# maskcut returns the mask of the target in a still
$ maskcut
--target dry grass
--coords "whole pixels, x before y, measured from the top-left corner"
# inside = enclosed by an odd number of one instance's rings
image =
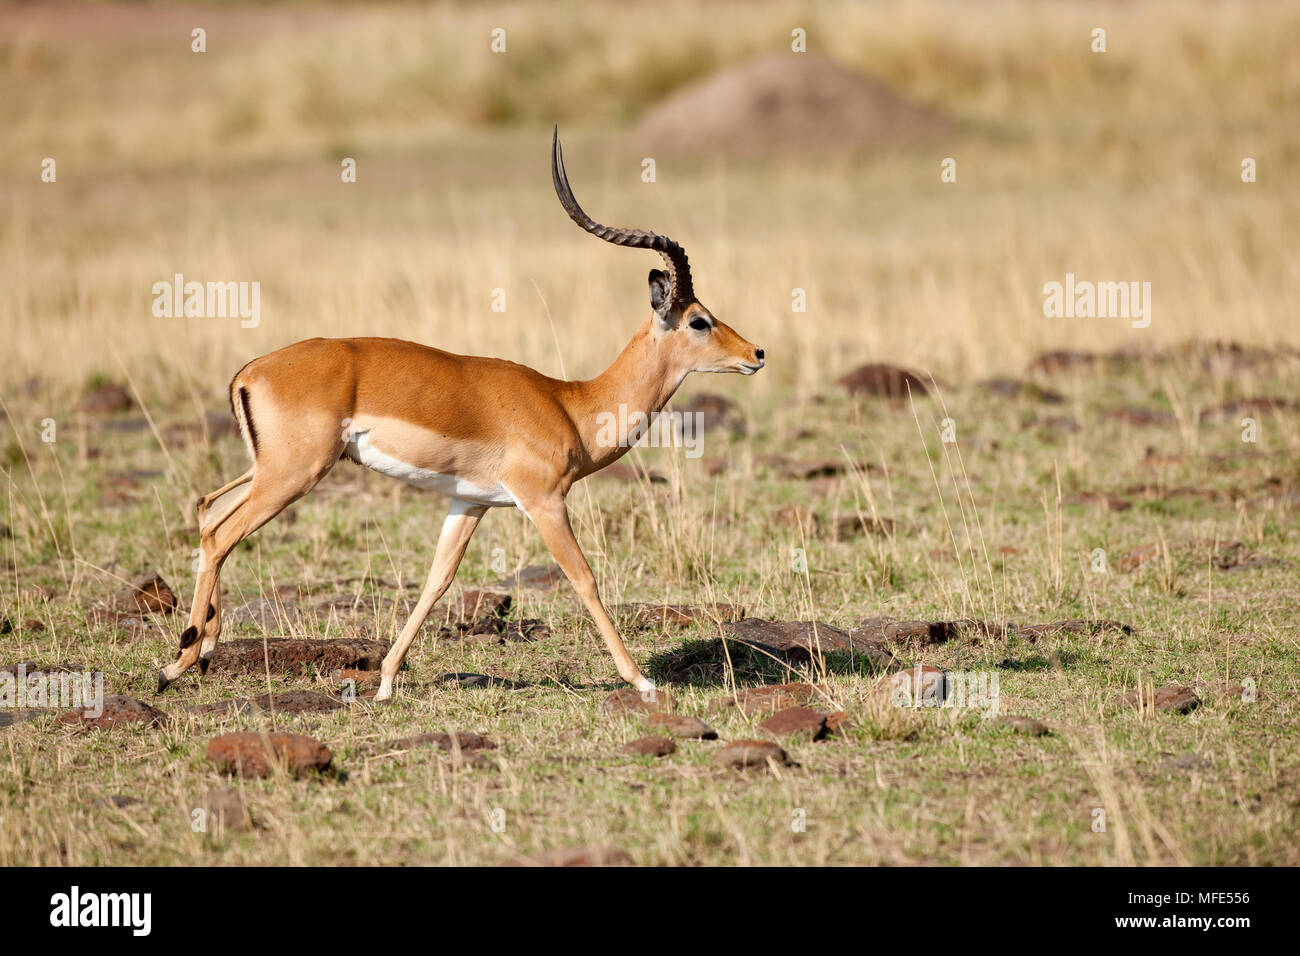
[[[687,245],[705,303],[770,353],[757,378],[689,383],[736,399],[750,424],[743,439],[710,433],[705,453],[731,466],[716,477],[669,451],[633,453],[671,478],[667,486],[587,482],[572,498],[574,520],[608,602],[733,600],[760,617],[852,624],[864,617],[1114,618],[1134,625],[1136,635],[947,645],[905,655],[952,671],[998,670],[1005,711],[1029,713],[1055,728],[1050,738],[1020,737],[967,711],[875,712],[869,673],[833,660],[818,678],[856,721],[846,740],[789,746],[798,768],[735,775],[712,769],[704,743],[657,762],[618,753],[643,727],[598,711],[614,675],[591,626],[567,591],[519,593],[522,616],[545,619],[553,635],[543,644],[473,647],[421,639],[396,704],[281,722],[327,741],[349,779],[245,784],[257,835],[193,834],[188,814],[218,778],[202,757],[211,733],[266,721],[186,717],[162,731],[72,736],[45,718],[0,730],[0,863],[486,863],[558,846],[612,842],[643,863],[1297,863],[1295,671],[1297,420],[1290,412],[1263,418],[1259,444],[1243,446],[1237,426],[1199,422],[1202,408],[1245,395],[1297,394],[1294,360],[1215,373],[1190,356],[1047,383],[1068,395],[1061,407],[994,398],[973,387],[982,376],[1019,373],[1042,347],[1166,349],[1189,338],[1300,344],[1292,312],[1300,281],[1290,242],[1300,194],[1283,176],[1298,156],[1299,14],[1281,5],[908,4],[653,6],[675,32],[646,30],[647,5],[618,3],[600,16],[521,5],[97,8],[71,16],[0,7],[0,104],[0,336],[8,351],[0,386],[8,416],[0,464],[0,616],[13,623],[0,664],[26,657],[102,667],[109,689],[149,699],[156,667],[174,652],[174,624],[132,641],[84,624],[85,608],[142,567],[157,566],[182,595],[191,582],[192,500],[244,466],[237,440],[181,441],[167,426],[223,407],[229,376],[250,357],[309,335],[394,335],[585,377],[603,368],[644,313],[646,256],[604,246],[572,229],[550,194],[546,165],[550,123],[561,121],[576,194],[598,219],[665,230]],[[840,61],[870,70],[958,124],[952,141],[916,150],[817,157],[804,165],[662,164],[653,186],[616,134],[677,83],[760,50],[783,47],[794,25]],[[228,606],[297,582],[320,595],[391,593],[424,578],[442,503],[349,467],[242,548],[226,575]],[[1040,288],[1066,274],[1153,282],[1154,322],[1043,319]],[[262,323],[152,318],[150,287],[171,274],[262,282]],[[898,404],[842,398],[828,380],[863,360],[893,360],[939,376],[942,397]],[[362,757],[363,744],[436,729],[481,730],[501,743],[489,767],[462,767],[437,753]],[[494,513],[473,542],[459,584],[492,582],[494,548],[515,568],[545,557],[521,515]],[[97,376],[128,382],[159,430],[115,431],[77,418],[74,402]],[[777,509],[793,502],[832,516],[875,512],[899,522],[896,535],[834,541],[779,524]],[[677,688],[683,705],[732,739],[757,732],[741,715],[710,710],[727,686],[791,675],[747,666]],[[1108,701],[1138,683],[1197,683],[1206,702],[1188,717],[1113,710]],[[634,653],[655,671],[687,652],[710,661],[716,628],[629,633]],[[871,463],[831,488],[781,478],[764,455]],[[398,622],[391,606],[366,616],[307,616],[291,633],[390,635]],[[177,685],[162,708],[264,691],[266,681],[217,675]],[[1195,541],[1236,541],[1276,564],[1224,572]],[[525,690],[442,688],[433,679],[445,671],[479,671],[527,683]],[[1142,429],[1100,415],[1123,404],[1170,410],[1174,422]],[[1252,704],[1210,694],[1210,687],[1249,676],[1262,691]],[[1115,568],[1123,553],[1162,541],[1160,556],[1133,573]],[[145,470],[117,507],[100,498],[111,478]],[[1069,502],[1083,490],[1124,495],[1132,510]],[[187,52],[190,26],[208,26],[208,54]],[[1110,53],[1087,53],[1088,30],[1107,26]],[[90,806],[112,792],[141,798],[122,811]],[[1209,766],[1170,770],[1165,758],[1191,750]],[[507,26],[509,53],[488,53],[488,29]],[[340,157],[358,157],[360,182],[339,183]],[[941,157],[958,158],[958,184],[939,183]],[[1259,159],[1260,182],[1240,183],[1241,157]],[[58,159],[58,184],[38,181],[41,157]],[[1068,435],[1042,422],[1059,413],[1084,426]],[[807,289],[809,312],[790,313],[793,287]],[[45,417],[58,422],[58,444],[39,441]],[[1095,548],[1109,555],[1110,574],[1089,570]],[[966,445],[939,443],[944,416]],[[791,572],[792,547],[806,549],[807,573]],[[493,289],[506,289],[507,313],[491,312]],[[807,833],[790,832],[795,808],[807,811]]]

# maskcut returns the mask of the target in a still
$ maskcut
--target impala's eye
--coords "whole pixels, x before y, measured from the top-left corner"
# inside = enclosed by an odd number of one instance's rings
[[[709,323],[704,317],[697,317],[689,323],[691,328],[698,331],[704,331],[709,329]]]

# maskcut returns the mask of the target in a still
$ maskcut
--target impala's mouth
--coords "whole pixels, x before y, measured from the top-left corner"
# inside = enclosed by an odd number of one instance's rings
[[[739,371],[745,375],[752,375],[765,366],[765,361],[761,360],[756,363],[745,363],[743,362],[739,364]]]

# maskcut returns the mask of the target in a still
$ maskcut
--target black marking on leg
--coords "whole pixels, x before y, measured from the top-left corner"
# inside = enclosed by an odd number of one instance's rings
[[[192,625],[185,629],[181,636],[179,647],[181,652],[197,641],[199,636],[198,629]]]
[[[205,676],[212,660],[212,655],[204,655],[199,658],[198,664],[201,677]]]
[[[215,608],[212,604],[209,604],[205,620],[205,622],[210,621],[214,618],[216,613]]]
[[[258,440],[256,431],[250,409],[248,391],[246,387],[241,386],[238,391],[243,413],[244,420],[248,430],[249,438],[255,459],[258,451]]]

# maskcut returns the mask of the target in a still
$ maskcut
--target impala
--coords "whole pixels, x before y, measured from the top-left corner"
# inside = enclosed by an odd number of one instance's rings
[[[667,268],[649,272],[650,313],[609,368],[590,381],[561,381],[507,360],[454,354],[411,342],[385,338],[309,339],[254,359],[236,374],[230,385],[231,408],[254,464],[246,473],[198,500],[201,559],[189,621],[180,638],[178,657],[159,672],[159,692],[199,661],[202,674],[213,657],[221,628],[220,572],[232,548],[312,489],[343,457],[421,488],[442,492],[451,499],[420,600],[382,663],[378,701],[391,697],[395,677],[431,608],[450,586],[478,522],[490,507],[515,507],[527,514],[591,615],[623,679],[643,692],[654,688],[628,652],[601,601],[594,576],[573,534],[565,499],[573,483],[619,460],[636,440],[615,444],[600,438],[598,420],[621,406],[648,419],[662,409],[690,371],[756,373],[764,364],[764,353],[716,318],[695,297],[686,253],[674,240],[653,233],[598,225],[579,207],[566,178],[557,129],[552,144],[552,182],[564,210],[583,230],[614,244],[658,251]]]

